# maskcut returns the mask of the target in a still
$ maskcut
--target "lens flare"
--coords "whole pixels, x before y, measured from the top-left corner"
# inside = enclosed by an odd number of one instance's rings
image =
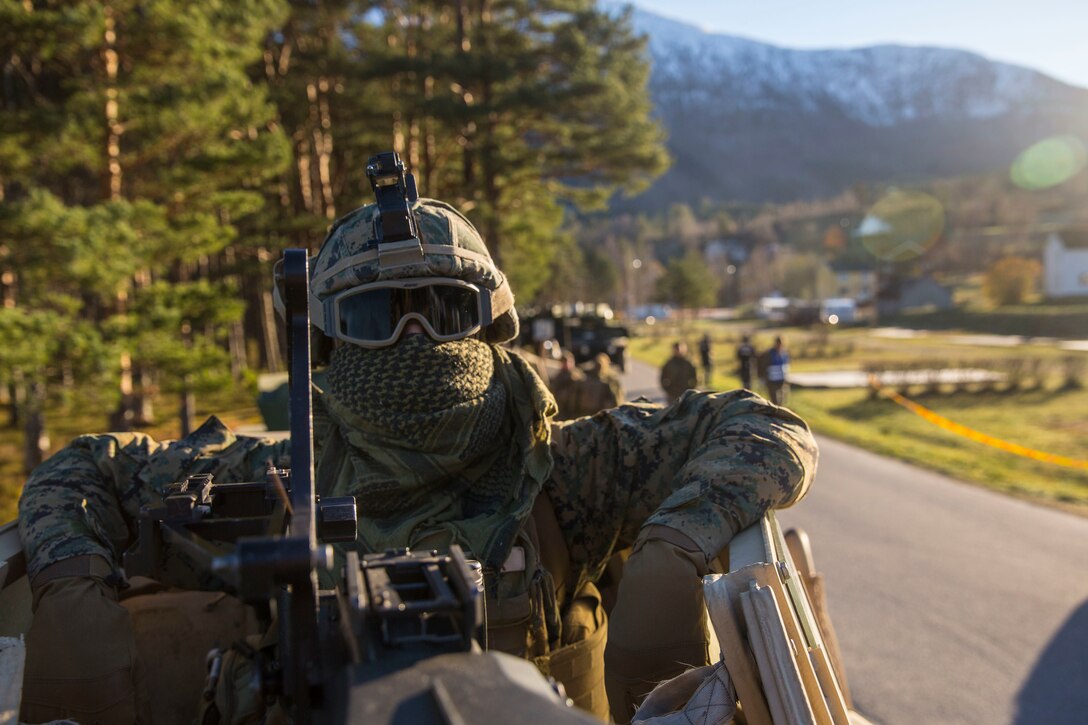
[[[917,258],[930,248],[940,237],[945,227],[945,215],[943,207],[937,199],[925,193],[910,190],[892,189],[877,201],[868,211],[855,233],[867,250],[880,260],[901,262]]]
[[[1013,183],[1022,188],[1029,190],[1039,190],[1059,185],[1080,173],[1088,163],[1088,150],[1081,139],[1072,135],[1062,135],[1045,139],[1034,144],[1022,152],[1012,164],[1010,174]]]

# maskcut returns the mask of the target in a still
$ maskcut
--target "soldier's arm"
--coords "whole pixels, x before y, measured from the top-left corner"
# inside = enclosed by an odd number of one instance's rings
[[[235,436],[214,416],[188,437],[174,442],[157,442],[143,433],[121,433],[81,436],[34,470],[25,486],[19,504],[20,530],[32,578],[50,565],[75,556],[99,555],[117,569],[121,556],[136,534],[136,520],[141,506],[150,503],[163,486],[193,473],[211,473],[219,480],[259,480],[269,460],[277,462],[286,455],[286,444]]]
[[[708,558],[715,556],[737,532],[757,521],[767,509],[791,505],[804,495],[814,476],[817,458],[816,444],[806,424],[789,410],[776,407],[748,391],[722,393],[689,393],[667,408],[646,404],[630,404],[578,421],[557,425],[553,431],[554,471],[546,486],[576,565],[586,566],[585,576],[594,577],[612,550],[632,545],[644,526],[657,525],[677,530],[694,542]]]

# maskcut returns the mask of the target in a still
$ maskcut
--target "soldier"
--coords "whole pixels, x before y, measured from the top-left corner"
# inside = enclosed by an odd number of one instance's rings
[[[550,377],[548,386],[555,399],[558,409],[557,420],[569,420],[585,415],[582,394],[586,378],[585,373],[576,366],[573,354],[568,351],[563,353],[561,368],[556,374]]]
[[[673,355],[662,367],[660,375],[660,385],[665,392],[670,402],[675,402],[685,391],[695,389],[698,385],[698,379],[697,370],[688,357],[686,344],[682,342],[676,342],[673,346]]]
[[[785,405],[789,390],[788,377],[790,356],[785,348],[781,337],[776,337],[772,348],[765,352],[765,377],[769,399],[776,405]]]
[[[738,366],[738,375],[743,389],[752,390],[753,369],[756,364],[756,360],[757,356],[755,348],[751,344],[749,335],[743,335],[741,341],[736,350],[736,355]]]
[[[701,339],[699,345],[700,362],[703,369],[703,380],[706,387],[711,387],[711,383],[713,370],[712,347],[712,341],[708,333],[705,333]]]
[[[624,401],[624,391],[622,382],[614,370],[609,356],[605,353],[598,353],[586,367],[586,386],[589,390],[590,414],[618,406]]]
[[[556,402],[523,358],[501,347],[519,331],[511,290],[474,227],[450,205],[420,198],[411,205],[418,245],[400,241],[395,253],[383,253],[374,204],[356,210],[336,222],[312,265],[314,324],[333,346],[325,391],[315,391],[316,487],[321,495],[355,495],[362,501],[356,546],[362,553],[407,546],[438,549],[458,542],[485,565],[489,645],[530,659],[562,680],[575,703],[602,718],[627,722],[639,698],[657,682],[708,659],[700,580],[735,533],[757,521],[768,507],[790,506],[805,494],[815,472],[817,452],[812,436],[802,420],[748,392],[684,394],[669,408],[639,402],[567,423],[555,422]],[[288,443],[236,435],[214,417],[181,441],[157,442],[138,432],[81,436],[33,472],[20,500],[20,524],[34,596],[35,619],[28,634],[22,720],[33,722],[65,717],[105,723],[147,721],[132,625],[118,598],[120,555],[132,542],[138,509],[155,500],[164,485],[196,473],[211,473],[219,480],[256,480],[270,464],[286,464]],[[631,548],[614,609],[607,616],[595,584],[615,550]],[[222,588],[213,575],[177,566],[167,586]]]

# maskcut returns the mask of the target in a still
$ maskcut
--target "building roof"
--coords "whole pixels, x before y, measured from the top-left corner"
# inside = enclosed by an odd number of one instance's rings
[[[1064,247],[1068,249],[1088,249],[1088,228],[1068,228],[1057,233]]]

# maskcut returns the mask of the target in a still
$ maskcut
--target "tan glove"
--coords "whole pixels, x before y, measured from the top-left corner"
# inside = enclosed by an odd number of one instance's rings
[[[659,682],[673,678],[689,668],[708,664],[706,619],[700,578],[707,570],[706,556],[692,543],[681,543],[688,539],[678,532],[671,532],[670,541],[652,538],[639,543],[625,565],[616,605],[611,616],[608,642],[605,654],[607,692],[613,719],[618,723],[629,723],[642,698]]]
[[[34,589],[34,616],[26,638],[27,649],[20,721],[38,723],[67,718],[85,725],[151,723],[149,703],[138,698],[138,671],[135,638],[128,612],[117,601],[117,593],[100,578],[87,576],[67,576],[49,580]]]

